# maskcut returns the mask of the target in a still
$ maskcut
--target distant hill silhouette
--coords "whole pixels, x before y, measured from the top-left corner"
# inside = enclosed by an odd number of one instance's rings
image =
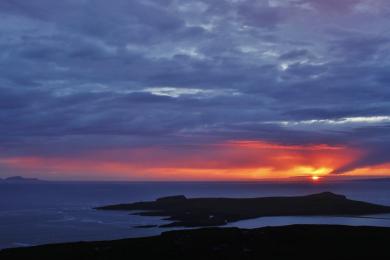
[[[11,176],[13,177],[9,177],[4,179],[0,179],[0,181],[5,182],[19,183],[20,182],[41,182],[42,180],[35,178],[27,178],[20,176]]]

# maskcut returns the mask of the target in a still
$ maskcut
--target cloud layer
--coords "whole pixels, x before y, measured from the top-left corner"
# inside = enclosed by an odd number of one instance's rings
[[[387,33],[390,28],[390,2],[383,0],[257,0],[231,0],[195,1],[173,0],[114,1],[96,0],[33,1],[5,0],[0,2],[0,127],[0,174],[6,176],[10,173],[28,171],[15,166],[15,160],[42,158],[46,161],[83,159],[90,160],[92,155],[120,150],[139,151],[146,149],[165,150],[175,158],[184,153],[187,159],[181,158],[195,169],[202,168],[190,163],[190,159],[207,153],[209,146],[246,141],[275,144],[285,147],[322,145],[346,147],[347,151],[356,151],[356,157],[333,164],[332,173],[340,173],[384,165],[390,162],[390,88],[390,38]],[[229,166],[223,160],[233,161],[246,155],[246,151],[233,156],[212,157],[211,162],[219,161],[218,167],[229,177]],[[283,167],[276,162],[272,165],[251,154],[256,162],[254,168],[271,167],[277,172]],[[77,169],[76,178],[93,178],[93,170]],[[59,169],[45,169],[44,163],[33,171],[48,176]],[[128,179],[139,179],[140,170],[128,169]],[[143,157],[145,167],[155,159],[152,153]],[[309,167],[322,168],[314,162],[299,163]],[[131,157],[121,161],[131,164]],[[382,168],[380,174],[389,174]],[[203,156],[204,161],[211,157]],[[230,150],[238,147],[226,147]]]

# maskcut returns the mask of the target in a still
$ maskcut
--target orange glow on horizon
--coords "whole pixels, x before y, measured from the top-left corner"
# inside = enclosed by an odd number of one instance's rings
[[[350,163],[359,158],[362,152],[343,146],[317,145],[287,145],[258,141],[230,141],[224,143],[209,145],[200,145],[188,148],[170,149],[166,147],[155,147],[114,150],[96,151],[72,157],[42,157],[36,156],[24,157],[0,158],[0,165],[27,172],[42,172],[53,178],[65,179],[142,180],[181,180],[185,181],[196,180],[221,180],[225,181],[236,180],[287,180],[297,177],[308,177],[313,181],[317,181],[330,174],[335,170]],[[369,175],[371,171],[390,175],[390,164],[379,167],[359,168],[347,173],[343,176]]]

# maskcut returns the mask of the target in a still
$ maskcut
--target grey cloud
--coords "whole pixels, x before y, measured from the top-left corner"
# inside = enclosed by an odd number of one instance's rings
[[[369,147],[367,158],[358,165],[368,164],[387,150],[379,144],[378,139],[386,143],[390,142],[390,137],[377,128],[359,129],[353,126],[337,129],[299,130],[281,126],[271,122],[287,120],[291,121],[389,115],[390,109],[388,37],[369,31],[381,27],[389,29],[384,17],[365,15],[358,18],[371,20],[365,29],[354,23],[358,15],[351,11],[359,1],[289,1],[279,5],[272,5],[267,1],[196,1],[189,3],[185,1],[73,1],[43,1],[0,1],[0,14],[12,27],[11,33],[5,27],[1,27],[0,82],[0,157],[12,154],[67,153],[99,148],[146,146],[154,144],[215,142],[234,139],[259,139],[289,144],[296,143],[342,143],[359,147]],[[208,90],[220,93],[229,90],[225,95],[190,94],[174,97],[146,93],[144,89],[161,87]],[[331,30],[326,15],[314,18],[313,10],[301,7],[306,2],[318,12],[345,12],[343,18],[335,21]]]

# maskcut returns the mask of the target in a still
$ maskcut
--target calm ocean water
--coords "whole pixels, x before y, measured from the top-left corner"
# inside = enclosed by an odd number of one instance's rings
[[[390,181],[355,181],[353,182],[327,183],[312,184],[308,183],[173,183],[38,183],[31,184],[23,183],[0,183],[0,248],[23,246],[51,243],[88,240],[104,240],[155,235],[170,229],[155,228],[141,229],[133,226],[167,223],[157,217],[148,217],[134,216],[124,212],[95,211],[93,207],[111,204],[132,202],[144,200],[153,200],[159,197],[173,195],[184,195],[188,197],[249,197],[302,195],[326,191],[343,194],[352,199],[382,204],[390,206]],[[228,225],[246,228],[304,223],[386,226],[390,226],[390,214],[386,215],[377,215],[372,218],[328,217],[269,217],[237,222]]]

